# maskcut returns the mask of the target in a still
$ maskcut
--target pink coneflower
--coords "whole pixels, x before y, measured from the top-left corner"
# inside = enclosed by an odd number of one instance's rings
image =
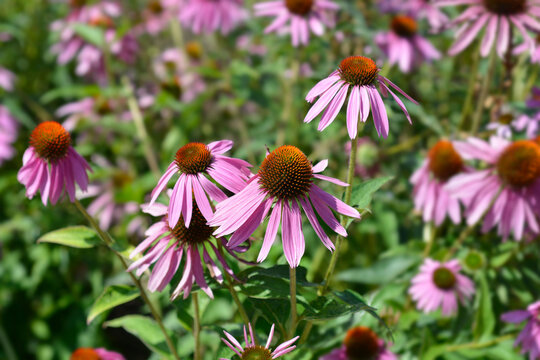
[[[407,3],[406,7],[407,7],[404,11],[416,18],[423,19],[423,18],[427,19],[431,27],[435,30],[439,29],[448,21],[448,17],[436,6],[436,0],[412,0],[405,2]]]
[[[358,326],[348,330],[342,346],[323,356],[318,359],[321,360],[354,360],[358,359],[381,360],[397,360],[397,356],[388,350],[384,341],[377,336],[374,331],[367,327],[363,326]]]
[[[536,218],[539,212],[538,206],[540,199],[540,146],[533,141],[523,140],[512,142],[502,138],[492,137],[489,143],[476,138],[471,138],[464,142],[453,142],[457,150],[465,159],[475,159],[485,161],[489,168],[456,175],[447,183],[447,189],[466,206],[466,216],[468,225],[476,224],[485,213],[482,230],[486,232],[497,225],[498,233],[506,239],[512,232],[515,240],[521,240],[525,229],[537,235],[540,229]]]
[[[525,136],[529,139],[535,138],[540,132],[540,111],[535,114],[531,116],[524,114],[521,115],[515,120],[511,124],[514,129],[518,131],[525,131]]]
[[[234,274],[217,246],[222,246],[228,253],[234,256],[234,251],[239,252],[245,250],[241,248],[232,248],[226,245],[226,239],[216,238],[216,246],[211,241],[213,229],[206,224],[207,221],[195,203],[191,214],[190,227],[187,229],[182,218],[174,227],[169,226],[170,220],[166,205],[155,203],[144,210],[154,216],[162,216],[162,220],[152,225],[145,233],[147,237],[130,253],[130,259],[148,249],[145,255],[131,264],[127,271],[137,269],[136,273],[138,277],[143,273],[155,262],[148,283],[148,288],[151,292],[161,291],[168,285],[180,266],[183,256],[184,260],[182,278],[172,294],[172,299],[176,298],[183,292],[183,297],[187,299],[195,282],[209,297],[213,299],[213,293],[205,279],[203,265],[206,264],[211,276],[219,282],[223,283],[223,274],[210,254],[212,253],[228,274],[234,277]]]
[[[416,301],[417,308],[427,313],[434,311],[440,308],[444,316],[448,316],[455,313],[458,307],[458,300],[463,303],[474,294],[474,285],[469,278],[459,273],[461,267],[458,260],[453,260],[443,263],[427,258],[420,268],[420,273],[412,279],[412,285],[409,290],[412,299]]]
[[[0,88],[2,88],[6,91],[11,91],[13,90],[13,86],[15,79],[15,75],[10,71],[2,67],[0,67]]]
[[[336,248],[319,223],[317,213],[331,229],[343,236],[347,235],[345,228],[339,224],[330,209],[347,216],[360,219],[358,211],[323,190],[313,183],[314,178],[331,182],[341,186],[349,185],[336,179],[318,174],[326,168],[328,161],[324,160],[314,166],[297,147],[286,145],[278,148],[267,155],[256,175],[251,178],[248,184],[242,191],[217,205],[215,215],[209,223],[213,226],[220,226],[214,233],[219,236],[233,234],[229,240],[229,245],[234,247],[243,242],[262,224],[274,203],[276,203],[271,213],[263,244],[258,257],[259,263],[266,258],[277,234],[281,222],[282,226],[282,240],[285,256],[291,268],[298,266],[305,250],[305,245],[302,224],[301,207],[316,233],[326,247],[331,251]]]
[[[247,16],[247,12],[243,7],[244,3],[243,0],[187,0],[181,7],[179,15],[179,19],[182,24],[189,27],[193,33],[198,34],[203,32],[210,33],[220,30],[221,34],[226,35],[244,21]]]
[[[119,194],[126,194],[131,188],[135,179],[134,175],[125,161],[120,161],[119,165],[115,166],[107,161],[104,157],[98,156],[94,156],[91,161],[106,171],[106,175],[89,185],[86,193],[76,196],[80,199],[85,198],[96,197],[88,206],[87,210],[89,214],[98,219],[100,228],[107,231],[112,225],[126,219],[128,215],[134,214],[139,212],[139,204],[134,201],[129,201],[123,200]],[[126,227],[131,230],[132,222]]]
[[[311,32],[318,36],[323,36],[325,26],[331,28],[335,27],[335,14],[339,7],[337,4],[329,0],[275,0],[255,4],[255,16],[267,16],[276,17],[273,21],[265,30],[265,35],[272,32],[285,33],[290,33],[293,46],[306,45],[309,43],[309,37]]]
[[[59,117],[66,117],[62,125],[66,130],[71,131],[76,128],[80,121],[86,121],[97,124],[107,116],[115,116],[115,120],[126,121],[126,122],[131,120],[131,115],[129,111],[125,109],[125,102],[123,99],[113,98],[106,98],[100,95],[92,97],[87,97],[77,101],[67,103],[58,108],[55,115]]]
[[[520,343],[522,348],[521,354],[529,353],[529,359],[534,360],[540,358],[540,300],[528,306],[526,310],[520,310],[508,312],[501,316],[501,320],[505,322],[516,323],[520,323],[524,321],[528,321],[526,325],[515,341],[516,348]]]
[[[533,87],[531,91],[531,96],[526,102],[526,106],[532,108],[540,108],[540,87]]]
[[[186,53],[191,57],[188,59],[181,50],[175,48],[167,49],[158,57],[154,63],[154,71],[163,89],[176,96],[183,102],[190,102],[197,98],[197,96],[205,90],[206,86],[202,77],[196,72],[190,69],[190,59],[195,61],[198,47],[193,45],[186,48]]]
[[[7,108],[1,105],[0,106],[0,165],[5,161],[11,159],[15,154],[15,150],[13,144],[17,138],[18,128],[18,124],[17,120],[13,117]]]
[[[439,140],[430,150],[426,159],[418,170],[415,171],[410,180],[414,187],[413,191],[415,210],[423,212],[423,220],[426,222],[433,221],[437,227],[441,224],[447,216],[457,225],[461,220],[461,213],[459,201],[451,196],[445,186],[449,179],[465,170],[463,159],[453,146],[452,142],[445,140]]]
[[[322,131],[334,121],[344,104],[350,89],[350,93],[347,111],[347,129],[351,139],[356,138],[359,119],[365,122],[368,118],[371,107],[375,127],[379,136],[387,137],[389,130],[388,118],[385,105],[375,85],[379,84],[381,94],[386,97],[390,93],[407,117],[410,123],[410,117],[402,101],[391,91],[390,86],[417,105],[417,102],[410,97],[388,79],[378,74],[379,69],[372,59],[361,56],[351,56],[341,61],[339,68],[314,86],[306,96],[306,100],[311,103],[319,96],[319,100],[311,107],[303,122],[310,122],[325,109],[317,130]]]
[[[188,228],[192,217],[192,194],[194,194],[197,205],[204,217],[208,220],[212,218],[213,212],[207,197],[217,202],[227,199],[227,195],[206,177],[208,176],[228,190],[234,193],[241,191],[245,186],[250,174],[249,170],[250,164],[242,160],[221,155],[232,148],[233,142],[229,140],[222,140],[206,144],[194,142],[183,146],[176,153],[175,160],[171,163],[153,191],[150,206],[154,203],[159,195],[166,187],[169,181],[176,173],[180,174],[172,193],[168,208],[168,220],[171,227],[175,227],[181,215],[184,220],[185,224]]]
[[[115,352],[109,351],[103,348],[95,348],[97,349],[89,348],[79,348],[73,352],[70,357],[70,360],[125,360],[124,356],[119,353]]]
[[[297,347],[294,344],[299,337],[298,335],[292,339],[285,342],[276,347],[272,352],[269,348],[273,339],[275,324],[272,325],[268,339],[264,347],[256,344],[252,327],[249,323],[249,338],[244,324],[244,334],[245,346],[242,346],[232,335],[225,331],[224,334],[227,339],[222,338],[222,341],[232,350],[238,355],[241,360],[250,360],[254,359],[269,360],[278,358],[292,351]],[[220,360],[229,360],[227,359],[221,358]]]
[[[446,6],[469,5],[468,9],[447,25],[451,27],[461,25],[456,34],[457,39],[449,50],[449,55],[457,55],[472,43],[483,28],[485,28],[485,33],[482,39],[480,54],[486,57],[494,46],[499,56],[503,57],[508,49],[517,44],[511,44],[512,38],[512,33],[520,34],[525,48],[533,51],[534,41],[528,31],[540,32],[540,24],[537,20],[540,16],[540,7],[537,0],[442,0],[437,2],[437,6]]]
[[[161,0],[149,0],[145,8],[142,12],[142,23],[139,29],[135,29],[138,34],[141,30],[148,33],[148,34],[155,35],[159,33],[168,26],[174,15],[174,11],[177,10],[176,6],[172,6],[171,1]]]
[[[418,34],[418,27],[416,22],[412,17],[404,15],[399,15],[392,18],[390,26],[391,31],[377,34],[374,40],[377,44],[388,57],[389,64],[392,65],[398,64],[401,71],[408,74],[414,68],[424,62],[440,58],[440,54],[428,40]]]
[[[48,121],[39,124],[32,132],[30,136],[30,145],[23,155],[23,165],[17,175],[18,181],[27,187],[26,196],[31,199],[39,189],[44,206],[49,201],[55,205],[61,195],[66,191],[72,203],[75,199],[75,182],[85,192],[88,184],[88,176],[86,171],[92,171],[88,164],[71,146],[71,136],[58,122]]]

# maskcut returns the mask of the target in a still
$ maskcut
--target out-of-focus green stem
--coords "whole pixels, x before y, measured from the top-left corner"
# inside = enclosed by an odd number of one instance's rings
[[[293,143],[297,143],[298,123],[299,119],[294,118],[294,94],[293,90],[298,81],[300,64],[296,56],[295,57],[291,64],[290,78],[284,76],[282,81],[283,87],[284,102],[281,122],[283,123],[279,125],[276,143],[276,147],[284,145],[287,138],[287,132],[289,135],[289,140]]]
[[[173,41],[175,45],[179,51],[184,52],[184,47],[183,49],[184,43],[183,34],[182,30],[181,25],[178,19],[172,19],[170,22],[170,26],[171,34]]]
[[[144,124],[144,120],[136,99],[135,98],[133,89],[128,79],[125,76],[122,80],[124,86],[127,92],[127,96],[128,106],[130,110],[137,132],[138,136],[143,144],[145,157],[150,168],[153,174],[158,178],[160,177],[160,173],[156,154],[155,153],[151,144],[151,141],[149,137]]]
[[[478,100],[476,110],[472,121],[471,134],[476,134],[480,127],[483,112],[484,108],[484,104],[489,92],[490,84],[492,83],[494,75],[497,56],[495,49],[492,49],[491,53],[489,57],[488,69],[483,82],[480,94]]]
[[[5,354],[7,360],[16,360],[18,359],[14,350],[9,340],[9,339],[2,326],[0,326],[0,344],[1,344]]]
[[[298,320],[297,312],[297,308],[296,293],[297,289],[296,272],[296,268],[290,267],[290,301],[291,311],[289,331],[289,338],[294,337]]]
[[[152,315],[164,336],[167,345],[175,360],[181,360],[172,341],[167,332],[160,315],[149,298],[139,279],[130,272],[127,272],[138,289],[143,300],[150,310]],[[107,232],[101,229],[98,224],[79,201],[76,198],[74,203],[77,208],[98,234],[98,235],[111,251],[115,254],[120,261],[124,269],[127,271],[128,265],[125,259],[116,251],[112,247],[114,242]]]
[[[434,224],[433,222],[430,222],[425,225],[428,227],[430,233],[429,234],[428,241],[426,242],[426,246],[424,250],[423,255],[424,258],[428,257],[433,246],[437,235],[437,228]]]
[[[476,342],[466,343],[464,344],[450,345],[446,347],[446,352],[450,352],[467,349],[476,349],[488,347],[499,343],[507,340],[514,339],[518,334],[507,334],[488,341],[478,343]]]
[[[194,352],[194,360],[202,360],[201,348],[200,343],[200,314],[198,298],[198,293],[193,291],[192,296],[192,300],[194,308],[194,320],[193,333],[195,345]]]
[[[478,72],[478,68],[480,53],[479,51],[475,51],[473,57],[473,61],[471,65],[471,71],[469,74],[469,83],[466,98],[462,108],[461,119],[460,118],[459,129],[464,130],[467,124],[467,117],[471,110],[474,98],[475,88]]]

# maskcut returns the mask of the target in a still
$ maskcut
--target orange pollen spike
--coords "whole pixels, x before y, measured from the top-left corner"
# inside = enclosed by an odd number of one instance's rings
[[[354,86],[359,85],[359,86],[366,85],[372,85],[376,80],[379,70],[376,64],[372,59],[362,56],[350,56],[341,61],[338,71],[343,80]]]
[[[32,132],[30,136],[30,145],[40,157],[49,161],[55,161],[65,157],[66,156],[71,145],[71,135],[65,130],[61,124],[53,121],[48,121],[39,124]]]
[[[435,178],[444,182],[463,170],[464,166],[463,160],[454,148],[451,142],[446,140],[441,140],[434,145],[430,150],[428,154],[429,162],[429,169]]]
[[[188,143],[177,151],[175,158],[175,162],[179,170],[184,173],[191,174],[196,174],[204,171],[211,165],[213,158],[211,152],[204,143]]]
[[[500,156],[496,165],[499,176],[508,184],[516,188],[526,187],[532,185],[540,176],[540,146],[537,142],[530,140],[520,140],[514,142],[505,149]]]

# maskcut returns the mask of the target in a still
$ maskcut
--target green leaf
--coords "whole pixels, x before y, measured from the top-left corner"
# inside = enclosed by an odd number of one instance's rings
[[[392,179],[393,179],[393,176],[386,176],[365,181],[360,184],[353,186],[352,192],[351,203],[352,205],[357,207],[360,209],[364,209],[368,208],[371,202],[373,194],[378,190],[386,183]]]
[[[96,245],[100,244],[101,241],[95,231],[85,226],[75,226],[64,228],[50,232],[44,235],[37,240],[38,243],[44,242],[49,243],[53,243],[70,247],[85,249],[92,248]]]
[[[238,277],[244,281],[241,287],[243,293],[252,298],[275,298],[273,299],[283,298],[287,299],[290,293],[289,278],[289,267],[286,265],[278,265],[268,268],[252,267],[238,274]],[[305,287],[314,287],[318,285],[311,283],[306,280],[307,271],[303,266],[297,269],[297,285]]]
[[[165,338],[159,326],[152,318],[140,315],[128,315],[103,323],[107,327],[122,328],[138,338],[148,347],[152,350],[169,359],[170,355],[166,345]]]
[[[365,301],[362,296],[355,292],[350,290],[347,290],[343,292],[333,292],[325,296],[319,296],[309,303],[309,305],[303,315],[307,320],[323,320],[340,317],[361,311],[366,311],[380,321],[383,322],[378,316],[375,309],[368,305]]]
[[[105,34],[102,28],[81,23],[77,23],[73,25],[74,32],[88,42],[100,48],[104,47],[105,41]]]
[[[128,302],[138,297],[139,296],[139,292],[135,287],[123,285],[113,285],[107,287],[99,297],[97,298],[92,307],[87,318],[87,322],[88,324],[100,314],[117,306]]]
[[[479,291],[477,297],[477,308],[473,330],[473,332],[475,339],[484,338],[492,334],[495,327],[496,322],[491,299],[491,294],[485,273],[486,272],[480,272],[477,279],[477,283],[479,284]]]
[[[385,284],[391,282],[420,260],[419,256],[404,254],[395,256],[382,258],[369,267],[353,268],[337,274],[336,278],[339,280],[353,283],[372,284]]]

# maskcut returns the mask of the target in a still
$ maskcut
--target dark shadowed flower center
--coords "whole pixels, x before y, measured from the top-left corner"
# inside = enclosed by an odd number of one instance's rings
[[[212,161],[212,156],[210,151],[204,143],[190,143],[180,148],[177,152],[175,158],[175,162],[179,170],[184,173],[191,174],[196,174],[205,171],[210,165]]]
[[[52,121],[48,121],[40,124],[33,130],[30,136],[30,145],[40,157],[49,161],[55,161],[66,156],[71,144],[71,138],[69,133],[59,123]]]
[[[533,184],[540,176],[540,147],[535,141],[525,140],[521,140],[513,143],[504,150],[497,161],[497,170],[500,177],[511,186],[516,187],[524,187]]]
[[[350,56],[341,61],[338,71],[342,79],[352,85],[370,85],[374,83],[377,77],[379,70],[376,64],[372,59],[362,56]]]
[[[405,37],[410,37],[414,36],[417,32],[418,27],[416,21],[412,17],[404,15],[398,15],[393,18],[391,22],[391,27],[394,32],[400,36]]]
[[[271,360],[272,356],[271,351],[259,345],[257,345],[253,347],[247,347],[242,353],[241,359],[244,360]]]
[[[500,115],[497,121],[501,124],[508,125],[512,122],[514,118],[512,114],[508,113],[506,113],[501,115]]]
[[[349,360],[374,360],[378,357],[381,347],[377,335],[369,327],[359,326],[349,330],[346,335],[344,342],[346,353]]]
[[[526,12],[526,6],[527,0],[483,0],[485,8],[493,13],[500,15],[514,15]]]
[[[171,80],[167,82],[163,82],[161,85],[162,89],[166,91],[175,97],[178,98],[182,95],[183,91],[183,89],[180,77],[176,75],[174,75],[171,79]]]
[[[449,269],[443,266],[441,266],[434,271],[433,276],[433,280],[436,286],[441,289],[446,290],[452,289],[456,282],[456,278],[453,272]]]
[[[205,242],[211,237],[213,230],[210,226],[207,225],[207,221],[202,214],[195,202],[193,202],[192,217],[188,228],[185,227],[185,222],[182,215],[173,229],[169,228],[171,232],[174,236],[181,244],[185,243],[190,244],[199,244]]]
[[[86,5],[87,0],[70,0],[70,2],[69,2],[72,7],[79,8],[85,5]]]
[[[299,15],[305,15],[310,12],[314,3],[314,0],[285,0],[285,4],[288,10],[293,13]]]
[[[160,0],[151,0],[148,4],[147,8],[148,6],[149,11],[155,14],[161,14],[163,11],[164,10]]]
[[[311,163],[297,147],[286,145],[278,148],[269,154],[265,159],[261,165],[258,174],[260,177],[259,183],[263,189],[271,195],[280,199],[286,199],[297,198],[304,195],[309,191],[312,181],[313,173]]]
[[[69,359],[72,360],[100,360],[100,357],[94,349],[88,348],[80,348],[74,351]]]
[[[114,188],[116,189],[120,189],[133,182],[133,176],[131,176],[128,172],[119,170],[114,172],[112,176],[112,183]]]
[[[429,169],[435,178],[441,181],[445,181],[463,170],[463,161],[460,155],[456,151],[450,141],[445,140],[441,140],[434,145],[430,150],[428,154],[429,162]]]
[[[103,14],[94,17],[89,20],[89,24],[93,26],[105,28],[110,28],[114,25],[113,21],[110,17]]]

